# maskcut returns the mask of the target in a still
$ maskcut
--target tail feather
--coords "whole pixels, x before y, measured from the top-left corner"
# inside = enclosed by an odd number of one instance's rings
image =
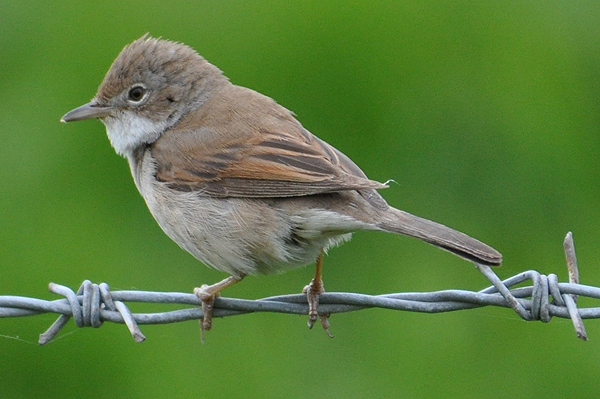
[[[409,213],[390,207],[386,213],[386,218],[378,226],[384,230],[401,234],[417,238],[453,253],[468,260],[492,266],[500,265],[502,261],[502,255],[493,248],[467,235],[435,222],[415,216]]]

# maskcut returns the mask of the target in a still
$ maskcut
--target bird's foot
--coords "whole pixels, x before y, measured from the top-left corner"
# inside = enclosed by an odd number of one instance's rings
[[[230,276],[219,282],[210,286],[205,284],[200,287],[194,288],[194,293],[200,300],[202,304],[203,317],[200,319],[201,337],[202,344],[204,341],[204,332],[209,331],[212,327],[212,322],[214,302],[216,297],[220,296],[220,291],[242,280],[244,276]]]
[[[329,314],[318,314],[319,296],[325,292],[324,286],[322,280],[313,279],[309,285],[305,286],[302,292],[306,294],[309,307],[308,320],[308,328],[311,329],[319,318],[320,322],[327,335],[331,338],[333,337],[329,330],[330,325],[329,320]]]
[[[219,296],[219,293],[212,293],[208,290],[209,286],[205,284],[200,287],[194,288],[194,293],[200,300],[202,304],[203,317],[199,321],[201,332],[201,340],[204,345],[204,332],[211,330],[212,326],[212,316],[215,298]]]

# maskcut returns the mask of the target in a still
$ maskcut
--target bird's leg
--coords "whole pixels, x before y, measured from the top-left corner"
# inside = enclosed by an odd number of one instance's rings
[[[204,341],[204,331],[210,330],[212,326],[212,313],[215,297],[220,296],[220,291],[241,281],[244,276],[234,276],[232,275],[215,284],[209,286],[205,284],[200,287],[194,288],[194,294],[199,298],[202,303],[203,317],[200,321],[201,332],[202,336],[202,341]]]
[[[319,315],[318,313],[319,295],[325,292],[324,285],[322,279],[322,273],[323,251],[321,251],[316,261],[316,269],[315,276],[312,280],[309,285],[305,286],[302,292],[306,294],[309,307],[309,312],[308,327],[311,329],[319,317],[322,326],[329,337],[333,337],[329,330],[330,324],[328,319],[330,314],[325,314]]]

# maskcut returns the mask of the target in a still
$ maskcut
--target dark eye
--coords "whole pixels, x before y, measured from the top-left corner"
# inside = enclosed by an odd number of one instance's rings
[[[129,91],[128,96],[129,101],[138,102],[142,100],[147,91],[146,87],[139,85],[135,85],[137,86],[133,86]]]

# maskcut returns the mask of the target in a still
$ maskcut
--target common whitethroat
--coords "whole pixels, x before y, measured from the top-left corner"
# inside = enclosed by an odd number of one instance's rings
[[[352,232],[362,230],[386,231],[414,237],[451,252],[467,260],[489,265],[500,265],[502,254],[489,246],[460,232],[389,206],[377,191],[388,186],[369,179],[350,158],[306,130],[289,111],[270,98],[250,89],[234,85],[218,69],[185,44],[144,36],[123,48],[111,66],[93,99],[63,116],[62,123],[97,118],[105,124],[109,140],[117,153],[127,158],[136,185],[152,214],[164,232],[182,248],[204,263],[231,275],[220,282],[193,289],[203,304],[202,330],[210,330],[214,299],[221,290],[238,282],[246,275],[279,272],[316,262],[315,278],[304,288],[309,306],[309,328],[319,319],[329,335],[327,315],[318,314],[319,295],[324,292],[322,273],[323,253],[329,248],[350,240]]]

